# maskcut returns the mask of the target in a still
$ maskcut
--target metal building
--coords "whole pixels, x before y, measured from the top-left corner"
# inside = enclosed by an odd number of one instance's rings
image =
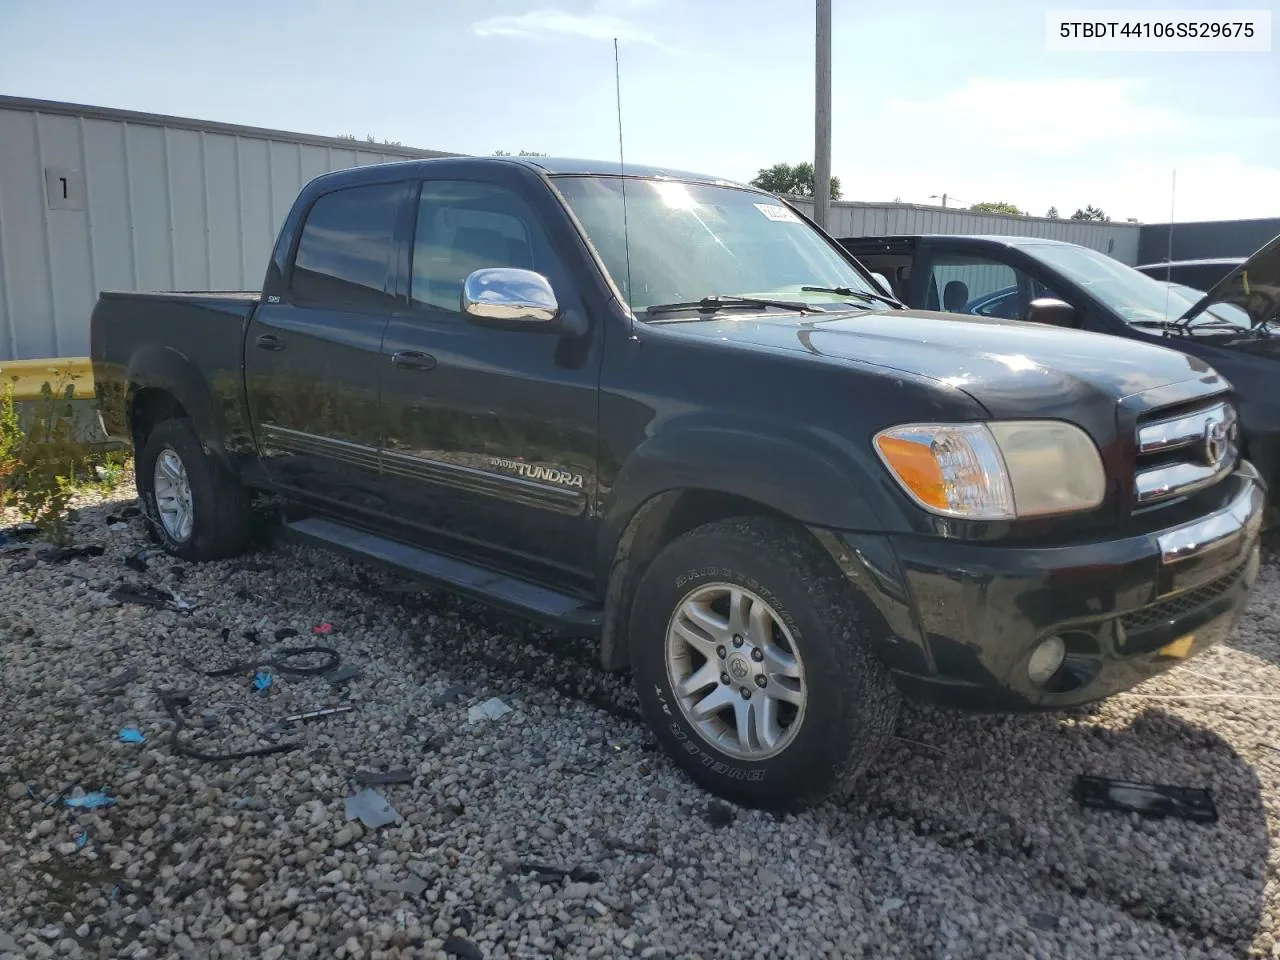
[[[1140,225],[1136,223],[1096,222],[993,214],[914,204],[836,201],[831,204],[829,232],[836,237],[938,234],[999,235],[1033,236],[1069,242],[1095,249],[1131,266],[1138,263]],[[812,200],[792,200],[805,214],[812,215]]]
[[[359,165],[448,154],[264,129],[80,105],[0,96],[0,360],[87,355],[89,315],[100,290],[258,289],[278,227],[303,184],[322,172]]]

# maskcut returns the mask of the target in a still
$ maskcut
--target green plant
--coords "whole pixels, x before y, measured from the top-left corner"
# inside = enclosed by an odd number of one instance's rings
[[[110,494],[117,490],[130,469],[130,456],[127,450],[111,450],[96,456],[93,471],[94,476],[91,480],[105,493]]]
[[[77,438],[74,419],[75,376],[58,378],[56,388],[47,381],[42,385],[39,399],[35,402],[27,430],[21,429],[12,397],[12,386],[6,391],[5,402],[0,408],[0,453],[6,465],[0,471],[0,496],[16,504],[24,518],[37,524],[46,538],[60,545],[68,541],[67,517],[77,480],[90,473],[91,447]]]

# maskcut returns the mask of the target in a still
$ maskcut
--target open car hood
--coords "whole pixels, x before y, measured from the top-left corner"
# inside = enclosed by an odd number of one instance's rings
[[[1257,328],[1269,322],[1274,324],[1280,321],[1280,235],[1260,248],[1242,264],[1230,272],[1216,284],[1180,318],[1180,323],[1187,323],[1208,309],[1219,304],[1232,305],[1248,314],[1252,327]]]

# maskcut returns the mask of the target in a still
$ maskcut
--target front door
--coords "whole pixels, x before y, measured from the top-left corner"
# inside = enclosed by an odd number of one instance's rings
[[[319,196],[306,216],[287,290],[278,303],[262,303],[250,327],[245,351],[247,392],[257,438],[270,480],[291,493],[344,508],[381,512],[383,505],[377,478],[380,421],[378,390],[383,332],[396,305],[394,247],[397,220],[410,190],[408,182],[352,186]]]
[[[535,578],[568,584],[585,583],[595,555],[588,510],[596,495],[597,389],[600,357],[598,329],[576,339],[548,333],[487,329],[470,324],[459,308],[464,277],[482,267],[508,266],[535,270],[549,279],[562,309],[582,311],[583,305],[541,218],[515,188],[490,182],[428,180],[422,184],[413,232],[407,310],[392,318],[384,338],[382,372],[385,498],[394,504],[398,520],[451,552],[523,570]]]

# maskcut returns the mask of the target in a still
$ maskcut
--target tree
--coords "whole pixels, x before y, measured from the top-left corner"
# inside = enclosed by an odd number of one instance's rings
[[[520,150],[516,155],[509,151],[499,149],[494,151],[492,156],[549,156],[544,152],[524,150]]]
[[[983,202],[971,205],[970,210],[975,211],[1021,216],[1025,215],[1024,211],[1020,210],[1016,205],[1006,202]]]
[[[396,146],[404,146],[403,142],[386,139],[378,140],[373,136],[367,133],[364,141],[369,143]],[[355,135],[351,134],[340,133],[335,137],[338,139],[353,141],[358,139]]]
[[[782,194],[810,198],[814,196],[815,173],[812,162],[807,161],[793,165],[785,163],[779,163],[769,168],[761,168],[750,184],[771,193]],[[830,198],[834,200],[841,198],[840,180],[836,175],[830,178]]]
[[[1059,212],[1057,206],[1051,206],[1046,213],[1046,217],[1052,219],[1059,219]]]
[[[1091,204],[1082,209],[1078,209],[1071,215],[1071,219],[1075,220],[1092,221],[1100,221],[1109,222],[1111,218],[1107,215],[1100,208],[1096,208]]]

